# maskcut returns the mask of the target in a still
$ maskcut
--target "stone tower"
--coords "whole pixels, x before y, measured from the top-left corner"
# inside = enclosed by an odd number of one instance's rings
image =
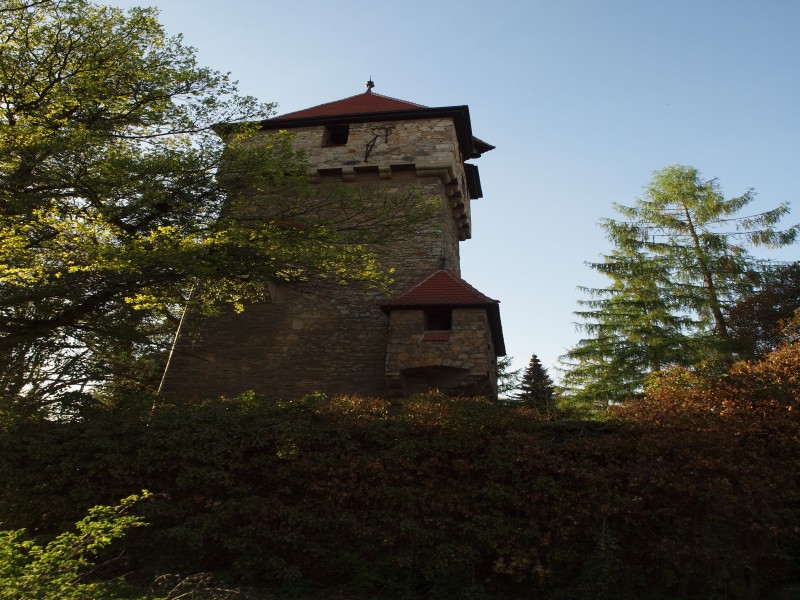
[[[260,122],[259,132],[291,131],[296,146],[303,149],[313,172],[309,174],[314,185],[378,186],[392,193],[409,189],[437,201],[439,208],[413,235],[389,248],[375,248],[383,264],[394,269],[394,292],[384,298],[356,287],[333,287],[326,293],[310,294],[286,284],[272,287],[269,302],[248,305],[243,313],[224,313],[179,330],[160,393],[173,398],[193,399],[238,394],[250,389],[272,398],[289,398],[315,391],[398,398],[434,387],[454,395],[496,395],[496,357],[505,354],[498,304],[460,278],[459,243],[471,237],[470,201],[482,197],[478,168],[466,162],[494,148],[472,135],[469,109],[465,106],[431,108],[374,93],[370,81],[367,92]]]

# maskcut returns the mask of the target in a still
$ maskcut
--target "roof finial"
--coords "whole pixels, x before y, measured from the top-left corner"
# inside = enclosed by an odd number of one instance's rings
[[[439,268],[440,270],[444,270],[446,269],[447,257],[445,256],[441,256],[440,259],[440,264]]]
[[[366,93],[371,93],[373,87],[375,87],[375,83],[372,81],[371,74],[370,77],[368,81],[367,81],[365,85],[367,89]]]

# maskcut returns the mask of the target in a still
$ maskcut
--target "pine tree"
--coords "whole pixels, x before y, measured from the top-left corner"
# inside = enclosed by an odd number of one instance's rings
[[[525,403],[526,405],[531,406],[543,413],[551,413],[555,408],[555,395],[553,382],[545,367],[544,368],[535,353],[531,358],[522,376],[519,387],[520,391],[517,398]]]
[[[691,366],[710,358],[724,362],[732,358],[733,347],[726,316],[732,305],[753,294],[761,279],[764,264],[748,253],[746,246],[778,247],[794,243],[800,231],[798,224],[781,231],[776,228],[789,209],[787,203],[760,214],[739,217],[735,215],[755,199],[752,189],[737,198],[724,200],[716,180],[703,180],[695,168],[677,165],[656,172],[644,195],[631,206],[613,206],[623,220],[605,219],[601,223],[614,249],[599,262],[588,266],[612,279],[608,288],[583,289],[592,298],[578,302],[585,309],[575,313],[585,321],[578,326],[589,335],[561,358],[565,366],[564,384],[569,393],[590,405],[604,407],[610,402],[618,402],[639,392],[646,374],[674,364]]]

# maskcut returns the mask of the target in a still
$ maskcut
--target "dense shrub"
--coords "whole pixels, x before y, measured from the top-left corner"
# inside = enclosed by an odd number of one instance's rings
[[[144,580],[163,572],[211,572],[244,584],[306,595],[324,590],[350,597],[413,598],[611,598],[615,599],[760,598],[780,584],[799,580],[800,474],[799,384],[800,348],[797,344],[776,351],[759,363],[736,365],[728,375],[711,379],[680,370],[653,380],[643,402],[619,409],[606,423],[545,420],[531,409],[502,407],[477,399],[455,400],[433,395],[414,398],[400,410],[376,399],[314,396],[271,404],[251,395],[197,405],[159,404],[152,415],[103,411],[69,422],[7,418],[0,434],[0,519],[6,528],[25,527],[42,535],[61,530],[91,504],[104,504],[144,487],[160,494],[141,508],[149,527],[132,531],[126,541],[130,568]]]

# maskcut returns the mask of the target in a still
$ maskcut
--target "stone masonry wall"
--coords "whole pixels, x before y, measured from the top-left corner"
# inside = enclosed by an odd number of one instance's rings
[[[295,147],[303,149],[309,162],[319,174],[342,168],[341,175],[345,181],[352,181],[354,177],[376,170],[381,179],[392,179],[412,165],[418,178],[429,177],[438,178],[447,186],[445,190],[451,205],[451,216],[463,230],[460,239],[468,239],[470,235],[470,202],[456,131],[452,120],[440,118],[400,121],[385,121],[351,124],[347,145],[324,146],[325,130],[324,126],[292,128]],[[366,145],[387,128],[392,128],[387,137],[379,135],[368,158],[364,160]]]
[[[482,308],[457,308],[452,310],[452,330],[443,335],[439,331],[434,335],[424,331],[424,309],[395,309],[391,311],[389,342],[386,360],[386,375],[393,395],[405,395],[421,389],[410,390],[408,385],[435,387],[454,395],[483,395],[494,396],[496,392],[496,366],[494,350],[490,334],[486,310]]]
[[[168,397],[191,399],[237,394],[250,389],[270,397],[293,397],[313,391],[386,396],[387,345],[389,341],[389,318],[377,306],[385,298],[358,286],[334,287],[307,295],[285,285],[273,287],[270,303],[248,305],[241,315],[230,312],[202,321],[190,315],[178,340],[161,391]],[[375,247],[383,266],[395,269],[395,282],[390,297],[432,273],[444,255],[450,268],[460,272],[459,241],[469,237],[469,200],[453,122],[445,119],[352,124],[346,146],[322,146],[324,127],[295,128],[295,146],[303,148],[313,169],[312,176],[322,194],[328,185],[374,187],[388,193],[413,191],[425,198],[436,199],[441,209],[406,239]],[[477,340],[479,326],[473,324],[455,334],[449,346],[462,358],[452,359],[468,370],[472,378],[494,372],[483,339]],[[394,127],[388,139],[377,140],[367,163],[363,163],[365,146],[377,127]],[[254,199],[255,212],[268,211],[269,196]],[[474,320],[476,311],[460,314],[453,324]],[[486,336],[489,325],[483,323]]]
[[[296,147],[304,149],[309,164],[319,169],[368,165],[435,164],[452,164],[461,162],[458,158],[459,149],[453,120],[442,118],[425,119],[360,123],[350,123],[347,145],[323,146],[325,127],[321,126],[292,128]],[[364,159],[366,144],[387,128],[392,128],[387,141],[381,133],[366,163]]]
[[[386,341],[387,317],[372,303],[367,302],[353,289],[342,290],[334,296],[302,294],[287,286],[277,286],[272,292],[272,302],[247,306],[244,313],[236,314],[232,311],[200,323],[193,332],[187,330],[180,340],[162,391],[168,397],[194,399],[223,395],[232,396],[251,389],[270,398],[290,398],[316,391],[334,394],[357,392],[366,395],[385,396],[384,365]]]

